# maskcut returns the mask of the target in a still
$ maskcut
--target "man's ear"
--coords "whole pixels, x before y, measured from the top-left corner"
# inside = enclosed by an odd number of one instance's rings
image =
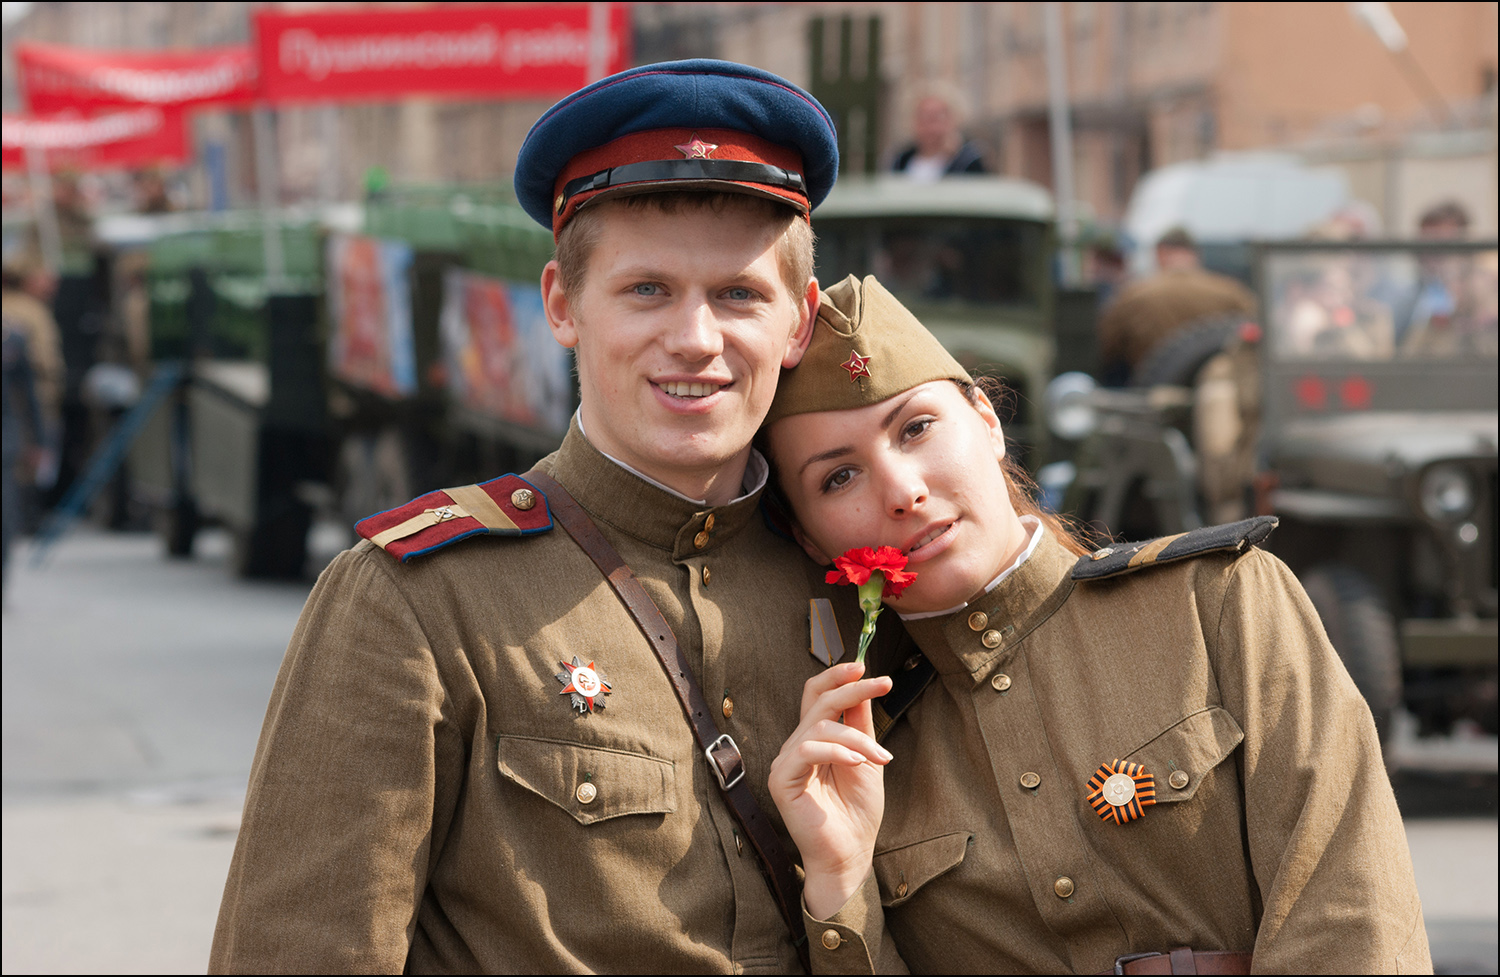
[[[806,291],[798,308],[799,316],[798,327],[789,339],[786,353],[782,362],[783,367],[789,369],[798,365],[803,357],[810,343],[820,301],[820,294],[818,282],[815,278],[809,281]]]
[[[560,269],[557,260],[551,260],[544,268],[541,279],[541,289],[546,317],[554,337],[563,347],[571,348],[577,345],[579,338],[575,313],[562,284]]]
[[[983,389],[976,386],[974,390],[975,396],[975,408],[989,429],[990,437],[994,446],[997,460],[1003,459],[1006,453],[1005,440],[1001,423],[990,399]]]
[[[794,522],[791,527],[794,539],[815,562],[823,566],[828,566],[832,564],[832,558],[823,552],[807,535],[798,524]]]

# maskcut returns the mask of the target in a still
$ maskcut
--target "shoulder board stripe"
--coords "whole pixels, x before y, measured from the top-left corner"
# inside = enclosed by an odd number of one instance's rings
[[[404,562],[473,535],[479,534],[521,536],[548,531],[553,527],[546,497],[527,481],[515,475],[506,475],[491,481],[430,492],[401,506],[368,517],[356,525],[356,531],[384,551]]]
[[[1079,559],[1071,573],[1073,580],[1096,580],[1128,574],[1148,567],[1215,552],[1229,552],[1242,553],[1265,539],[1279,523],[1275,516],[1259,516],[1229,524],[1207,527],[1145,542],[1111,544]]]

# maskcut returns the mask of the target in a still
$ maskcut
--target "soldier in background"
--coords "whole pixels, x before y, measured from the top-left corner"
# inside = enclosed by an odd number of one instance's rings
[[[1184,228],[1173,228],[1156,243],[1158,273],[1127,286],[1104,311],[1099,324],[1100,355],[1106,384],[1123,385],[1152,349],[1174,334],[1212,317],[1235,313],[1252,314],[1256,305],[1254,294],[1234,279],[1203,269],[1195,242]]]

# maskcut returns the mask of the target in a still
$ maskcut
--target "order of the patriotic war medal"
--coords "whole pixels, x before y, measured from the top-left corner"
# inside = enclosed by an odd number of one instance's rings
[[[595,662],[584,663],[575,655],[570,663],[558,661],[565,671],[556,673],[555,677],[564,687],[560,694],[571,696],[571,706],[581,714],[590,713],[605,706],[603,697],[612,693],[612,684],[596,667]]]

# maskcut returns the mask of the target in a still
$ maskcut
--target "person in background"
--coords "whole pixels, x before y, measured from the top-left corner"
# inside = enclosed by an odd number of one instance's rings
[[[25,335],[19,332],[6,331],[0,339],[0,415],[0,492],[0,553],[0,593],[8,584],[9,557],[13,541],[22,528],[26,498],[21,487],[32,480],[42,432],[41,415]]]
[[[38,408],[34,446],[35,458],[27,479],[28,483],[43,489],[49,488],[56,476],[66,378],[61,334],[50,307],[57,285],[57,278],[43,263],[39,255],[32,248],[28,248],[8,258],[0,268],[0,329],[4,336],[19,335],[23,341]]]
[[[1419,273],[1417,282],[1405,299],[1396,303],[1395,342],[1399,348],[1420,348],[1434,325],[1441,329],[1456,311],[1455,289],[1450,279],[1454,277],[1455,262],[1446,258],[1418,255]],[[1424,212],[1419,220],[1417,239],[1426,242],[1460,241],[1467,238],[1470,224],[1469,214],[1462,204],[1449,200],[1435,205]]]
[[[898,152],[892,169],[917,182],[934,182],[943,177],[959,174],[979,174],[987,172],[979,147],[964,137],[961,128],[965,120],[965,100],[957,89],[945,83],[932,83],[917,100],[914,116],[914,141]]]
[[[1106,385],[1124,385],[1146,356],[1164,341],[1179,331],[1220,315],[1253,313],[1257,305],[1254,295],[1237,280],[1203,269],[1195,241],[1183,227],[1167,231],[1154,246],[1158,272],[1124,287],[1102,313],[1099,325],[1100,357]]]

